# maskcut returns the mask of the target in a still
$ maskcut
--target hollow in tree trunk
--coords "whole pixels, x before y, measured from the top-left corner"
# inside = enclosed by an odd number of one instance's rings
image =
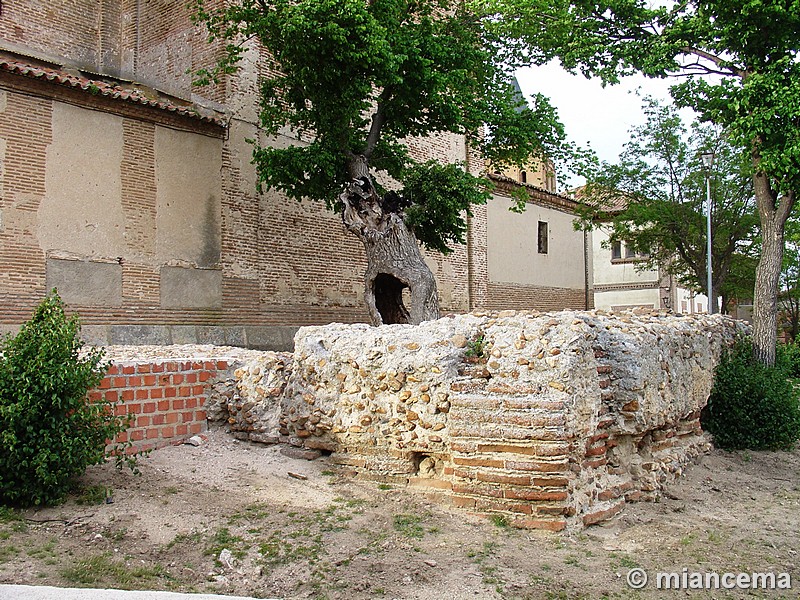
[[[405,205],[403,198],[393,191],[379,197],[371,178],[366,158],[362,156],[352,156],[349,166],[351,181],[340,197],[344,207],[342,215],[345,226],[361,240],[365,247],[367,262],[365,277],[365,302],[372,321],[374,325],[404,323],[415,324],[439,318],[438,295],[434,276],[423,259],[417,239],[406,226],[402,217],[402,211]],[[405,305],[403,297],[407,288],[410,306]]]

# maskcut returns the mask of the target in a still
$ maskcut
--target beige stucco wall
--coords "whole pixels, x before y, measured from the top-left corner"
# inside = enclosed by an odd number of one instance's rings
[[[659,293],[658,287],[652,289],[630,290],[621,290],[602,292],[595,291],[594,297],[595,301],[595,308],[602,310],[609,310],[617,308],[649,307],[658,308],[660,304]]]
[[[488,205],[487,242],[489,281],[563,288],[582,289],[585,281],[585,271],[583,245],[583,233],[573,228],[574,215],[551,208],[529,203],[525,212],[521,214],[511,212],[512,200],[502,196],[493,196]],[[538,253],[538,221],[548,222],[548,254]]]
[[[52,118],[52,142],[46,151],[46,194],[39,205],[37,234],[41,250],[60,257],[103,258],[126,257],[129,253],[125,237],[125,216],[122,205],[123,117],[54,102]],[[182,262],[203,267],[214,266],[220,259],[220,198],[221,140],[162,127],[155,127],[155,145],[157,200],[156,232],[151,232],[157,239],[155,263]]]
[[[155,150],[157,197],[157,240],[156,245],[159,262],[182,261],[198,267],[211,267],[217,265],[220,259],[221,180],[220,175],[222,157],[220,140],[157,126],[155,134]]]
[[[37,235],[41,249],[48,253],[54,251],[95,258],[124,256],[126,252],[124,233],[124,215],[122,209],[120,167],[123,151],[122,117],[94,111],[89,111],[64,103],[54,102],[52,116],[52,142],[46,152],[45,196],[39,205]]]
[[[650,306],[658,308],[660,304],[659,279],[658,272],[650,269],[644,270],[637,270],[637,263],[620,261],[612,262],[611,248],[603,245],[608,243],[609,232],[607,227],[601,226],[592,231],[593,282],[595,287],[594,297],[595,307],[602,310],[609,310],[616,307]],[[596,289],[602,286],[639,286],[646,289],[618,289],[608,290]]]
[[[693,294],[688,290],[684,288],[678,288],[677,293],[677,305],[675,311],[690,314],[707,312],[708,306],[707,296],[704,294]],[[685,302],[687,308],[683,308]]]
[[[592,231],[592,240],[594,271],[594,285],[623,284],[653,282],[657,287],[659,276],[656,270],[649,269],[638,271],[635,262],[612,262],[610,246],[604,247],[609,237],[608,229],[602,226]]]

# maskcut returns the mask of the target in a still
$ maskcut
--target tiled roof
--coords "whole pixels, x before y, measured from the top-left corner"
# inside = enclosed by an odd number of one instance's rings
[[[576,202],[574,198],[567,193],[550,191],[543,187],[527,182],[523,183],[507,175],[496,173],[488,173],[487,175],[489,179],[510,185],[514,185],[525,188],[535,190],[539,192],[572,202]]]
[[[94,95],[101,95],[119,101],[124,101],[147,106],[174,113],[204,122],[224,126],[224,122],[218,117],[200,114],[194,108],[177,105],[167,101],[153,99],[135,91],[100,80],[91,79],[75,75],[62,70],[37,66],[5,58],[0,58],[0,71],[31,78],[45,80],[67,87],[79,89]]]
[[[599,190],[601,193],[601,201],[595,201],[596,207],[606,214],[614,214],[622,212],[627,208],[631,199],[622,192],[603,188]],[[584,194],[586,186],[581,186],[572,189],[568,192],[575,200],[584,202]]]

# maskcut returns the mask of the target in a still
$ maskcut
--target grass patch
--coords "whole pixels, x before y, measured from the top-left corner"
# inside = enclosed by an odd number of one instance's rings
[[[472,550],[467,552],[467,556],[473,559],[474,563],[479,566],[482,576],[482,583],[489,585],[495,585],[495,589],[502,597],[505,584],[504,580],[500,575],[497,566],[488,564],[488,559],[492,558],[498,546],[496,542],[492,541],[485,541],[483,547],[480,551]]]
[[[505,515],[497,514],[491,514],[490,521],[496,526],[502,528],[507,528],[511,525],[508,519]]]
[[[240,511],[235,513],[228,518],[228,523],[232,525],[239,523],[243,521],[250,522],[263,520],[268,517],[274,512],[268,504],[258,502],[247,506]]]
[[[27,531],[28,526],[23,517],[15,510],[4,506],[0,506],[0,522],[3,526],[0,529],[0,541],[5,541],[10,539],[14,533]],[[5,562],[2,558],[2,550],[0,550],[0,562]]]
[[[612,568],[619,569],[621,568],[630,569],[639,567],[640,565],[628,555],[624,554],[611,553],[612,564]]]
[[[193,532],[182,534],[178,534],[166,545],[166,549],[171,549],[177,545],[182,544],[198,545],[203,539],[203,533],[196,531],[191,531]]]
[[[50,540],[41,546],[27,550],[27,554],[32,557],[48,562],[48,564],[53,564],[52,560],[57,556],[55,551],[58,541],[56,538],[51,538]]]
[[[106,486],[100,485],[94,485],[90,486],[87,486],[81,489],[79,494],[75,500],[78,505],[95,505],[104,504],[107,498],[112,497],[112,489]]]
[[[0,547],[0,564],[8,561],[12,558],[16,557],[20,552],[18,548],[12,544],[2,544]]]
[[[235,558],[242,559],[246,554],[246,550],[243,548],[244,542],[243,538],[232,534],[228,528],[219,528],[209,540],[203,550],[203,554],[207,556],[213,556],[217,564],[218,562],[218,556],[224,549],[228,549]]]
[[[399,514],[393,516],[393,526],[395,531],[406,537],[419,539],[425,536],[425,528],[421,525],[423,518],[417,515],[403,514]]]
[[[24,519],[18,512],[11,508],[4,506],[0,506],[0,523],[7,523],[24,522]]]
[[[173,578],[159,565],[140,565],[133,567],[129,566],[123,562],[113,560],[109,555],[104,554],[77,560],[72,566],[64,569],[59,572],[65,580],[71,584],[83,587],[103,585],[101,586],[123,589],[145,589],[151,586],[154,581],[164,579],[170,580]]]

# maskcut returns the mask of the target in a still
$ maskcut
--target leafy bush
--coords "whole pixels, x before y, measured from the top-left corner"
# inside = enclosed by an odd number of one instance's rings
[[[62,301],[54,289],[37,307],[30,321],[24,324],[18,334],[2,342],[0,360],[0,502],[21,505],[53,504],[62,500],[75,477],[81,475],[89,465],[102,463],[111,453],[116,454],[119,464],[126,460],[125,451],[130,444],[117,444],[107,447],[107,443],[127,428],[128,418],[115,415],[113,404],[106,401],[88,402],[87,391],[100,383],[108,367],[102,350],[95,349],[82,353],[82,343],[78,336],[80,328],[77,316],[67,318]]]
[[[730,351],[726,352],[716,370],[714,387],[703,415],[703,427],[713,435],[716,446],[729,450],[746,449],[790,449],[800,437],[800,404],[798,400],[798,390],[790,380],[784,364],[780,363],[774,367],[764,366],[753,358],[751,341],[741,339]]]
[[[790,377],[796,379],[800,379],[800,346],[796,342],[783,345],[778,345],[777,352],[776,363],[787,372]]]

